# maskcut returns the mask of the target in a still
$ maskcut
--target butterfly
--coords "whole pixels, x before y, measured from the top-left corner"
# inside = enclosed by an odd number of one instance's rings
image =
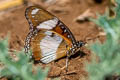
[[[42,8],[43,7],[37,6],[31,6],[27,8],[25,12],[25,16],[28,22],[30,27],[29,28],[30,30],[25,40],[25,53],[29,53],[28,52],[30,48],[32,51],[32,57],[33,57],[35,61],[41,61],[43,63],[49,63],[53,61],[61,58],[65,56],[67,56],[67,58],[76,53],[76,51],[82,47],[82,46],[86,44],[82,41],[76,41],[75,37],[74,36],[67,26],[55,16],[50,13]]]

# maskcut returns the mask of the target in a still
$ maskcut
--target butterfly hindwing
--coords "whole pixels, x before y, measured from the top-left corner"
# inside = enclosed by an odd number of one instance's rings
[[[66,55],[66,50],[67,52],[66,46],[67,44],[64,39],[59,36],[60,35],[55,34],[51,31],[40,31],[42,32],[38,32],[38,34],[31,39],[31,46],[33,53],[33,57],[35,60],[39,60],[43,62],[44,63],[48,63],[59,58],[60,56],[57,55],[62,55],[60,54],[65,55]]]

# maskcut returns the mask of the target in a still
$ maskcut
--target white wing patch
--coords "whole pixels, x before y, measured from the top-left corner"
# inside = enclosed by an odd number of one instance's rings
[[[55,34],[54,35],[52,38],[51,36],[49,35],[53,33],[49,31],[45,32],[46,36],[41,40],[40,45],[42,56],[41,61],[44,63],[48,63],[56,59],[56,52],[59,46],[63,39],[59,36]]]
[[[40,10],[36,8],[37,9],[32,10],[31,14],[34,15],[35,14]]]
[[[53,18],[53,19],[45,21],[41,23],[36,27],[39,29],[54,29],[52,28],[56,27],[57,23],[58,23],[58,19],[57,18]]]

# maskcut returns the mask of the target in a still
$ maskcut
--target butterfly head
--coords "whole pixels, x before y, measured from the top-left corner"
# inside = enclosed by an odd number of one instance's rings
[[[85,45],[85,42],[81,41],[77,41],[76,43],[72,45],[72,48],[76,48],[77,49]]]
[[[85,42],[81,41],[77,41],[76,43],[78,49],[79,48],[85,45]]]

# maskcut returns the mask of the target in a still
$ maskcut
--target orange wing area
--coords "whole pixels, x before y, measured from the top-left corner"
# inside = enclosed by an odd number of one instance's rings
[[[64,39],[67,43],[67,44],[72,45],[72,43],[71,39],[66,36],[70,35],[67,33],[63,33],[63,30],[58,26],[56,26],[52,31],[57,34]]]

